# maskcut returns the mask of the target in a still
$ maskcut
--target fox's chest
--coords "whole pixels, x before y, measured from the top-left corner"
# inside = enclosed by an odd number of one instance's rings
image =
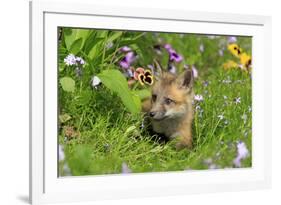
[[[154,131],[158,133],[164,134],[165,136],[169,138],[173,138],[178,132],[179,122],[178,120],[165,120],[161,121],[152,121],[152,126]]]

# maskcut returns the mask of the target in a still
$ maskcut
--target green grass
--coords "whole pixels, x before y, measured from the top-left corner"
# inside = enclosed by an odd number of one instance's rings
[[[241,167],[251,167],[252,160],[251,153],[252,142],[251,123],[251,79],[249,74],[238,69],[224,70],[221,65],[228,59],[234,59],[232,55],[225,50],[224,56],[220,57],[217,52],[224,37],[209,40],[206,36],[187,35],[182,38],[177,34],[143,35],[139,33],[127,32],[113,40],[114,46],[108,50],[104,49],[108,38],[112,37],[114,33],[106,33],[97,41],[98,36],[102,31],[94,31],[86,37],[93,41],[100,42],[99,48],[87,54],[87,44],[81,45],[75,55],[82,56],[87,62],[80,77],[76,75],[73,68],[69,68],[63,64],[63,58],[72,51],[67,49],[63,36],[59,46],[60,56],[59,77],[70,76],[75,82],[75,88],[73,92],[65,92],[60,85],[59,90],[59,110],[60,116],[64,115],[68,116],[68,120],[61,120],[59,127],[59,144],[64,145],[65,159],[60,162],[60,176],[68,175],[63,167],[66,163],[69,168],[72,176],[88,175],[115,174],[124,172],[124,164],[134,173],[146,172],[177,171],[193,169],[226,168],[234,167],[233,161],[237,154],[237,142],[241,141],[245,143],[250,153],[249,157],[241,161]],[[127,111],[119,96],[102,85],[96,89],[91,87],[90,82],[92,77],[108,67],[118,68],[118,62],[120,55],[117,51],[123,44],[134,48],[139,56],[137,63],[143,67],[152,62],[152,45],[160,38],[174,47],[176,51],[184,56],[184,61],[176,66],[180,67],[184,64],[193,64],[198,68],[199,78],[195,81],[194,92],[203,96],[203,101],[194,103],[195,114],[193,124],[193,149],[176,150],[173,140],[163,144],[153,140],[145,128],[141,128],[143,117],[142,113],[133,114]],[[251,39],[240,37],[237,42],[246,50],[251,50]],[[200,43],[204,43],[205,51],[201,53],[197,50]],[[160,60],[164,65],[167,58],[164,53]],[[72,127],[72,132],[67,134],[65,130],[66,127]],[[139,39],[130,42],[135,36]],[[241,102],[235,102],[239,98]],[[90,53],[95,53],[91,57]]]

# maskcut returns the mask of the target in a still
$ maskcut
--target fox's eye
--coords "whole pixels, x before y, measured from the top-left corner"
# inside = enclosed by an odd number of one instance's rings
[[[155,102],[157,97],[158,96],[153,94],[152,97],[152,101]]]
[[[173,102],[175,102],[173,100],[169,98],[165,98],[165,102],[164,100],[165,104],[169,105]]]

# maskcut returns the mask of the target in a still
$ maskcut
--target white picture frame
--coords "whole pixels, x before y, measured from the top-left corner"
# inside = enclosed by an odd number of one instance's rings
[[[68,202],[136,197],[172,195],[226,191],[236,191],[254,189],[267,188],[271,187],[271,54],[271,18],[263,16],[212,13],[154,9],[127,8],[121,7],[111,7],[75,2],[49,1],[31,1],[30,6],[30,135],[30,203],[39,204],[54,202]],[[57,43],[57,26],[117,29],[123,29],[151,31],[162,31],[211,34],[245,35],[253,37],[253,66],[255,70],[253,74],[253,164],[252,168],[178,172],[120,175],[94,176],[57,178],[57,135],[56,130],[57,110]]]

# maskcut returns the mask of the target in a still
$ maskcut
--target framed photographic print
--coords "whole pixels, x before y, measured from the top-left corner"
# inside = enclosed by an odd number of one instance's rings
[[[271,142],[271,84],[270,80],[271,66],[270,54],[271,46],[271,17],[152,9],[108,7],[76,2],[69,3],[42,1],[30,2],[30,182],[30,200],[32,204],[153,196],[244,190],[270,187],[271,158],[270,154]]]

